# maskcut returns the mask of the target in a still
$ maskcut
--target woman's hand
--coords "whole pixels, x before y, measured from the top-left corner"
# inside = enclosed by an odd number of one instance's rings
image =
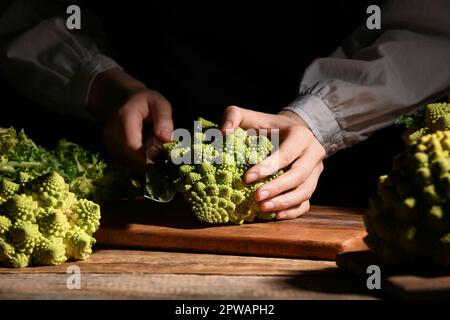
[[[147,88],[140,82],[119,69],[112,69],[97,76],[92,86],[89,105],[91,113],[98,119],[105,121],[103,138],[106,149],[116,158],[127,164],[136,171],[141,172],[145,169],[145,148],[143,138],[144,123],[151,123],[153,127],[153,134],[162,142],[170,142],[173,129],[171,105],[161,94]]]
[[[281,176],[266,183],[258,189],[255,195],[263,211],[277,211],[277,219],[293,219],[307,212],[310,207],[309,201],[316,187],[320,175],[323,170],[323,165],[322,161],[325,155],[325,150],[317,140],[301,117],[291,111],[283,111],[276,115],[258,112],[233,106],[229,106],[225,111],[220,129],[226,133],[239,127],[246,129],[265,129],[269,130],[279,129],[281,143],[278,150],[274,151],[271,155],[259,163],[251,167],[244,176],[244,183],[252,183],[270,175],[281,169],[285,171]]]

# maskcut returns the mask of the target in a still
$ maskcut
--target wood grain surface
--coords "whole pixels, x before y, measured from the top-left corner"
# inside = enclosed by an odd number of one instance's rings
[[[33,267],[22,269],[0,268],[0,274],[25,274],[66,273],[69,265],[78,265],[84,274],[96,273],[113,274],[199,274],[222,275],[253,275],[257,276],[290,275],[297,275],[303,272],[331,271],[335,273],[339,271],[333,261],[307,260],[301,259],[271,258],[210,254],[199,254],[140,250],[96,249],[88,260],[81,262],[70,262],[55,266],[47,266]]]
[[[124,201],[104,208],[101,227],[96,236],[99,244],[118,247],[127,247],[172,250],[176,251],[205,252],[276,257],[311,258],[334,259],[337,253],[352,249],[352,240],[363,236],[365,230],[361,215],[364,210],[326,207],[312,207],[311,211],[299,219],[239,225],[210,225],[198,222],[193,216],[189,208],[181,198],[169,204],[160,204],[144,199],[132,202]]]
[[[208,299],[229,300],[246,299],[250,300],[269,299],[279,300],[296,299],[331,299],[336,300],[375,299],[352,277],[325,277],[321,275],[307,275],[300,277],[278,276],[231,276],[209,275],[174,275],[168,274],[158,275],[148,274],[144,275],[122,274],[81,274],[81,290],[70,290],[66,288],[67,274],[0,274],[0,300],[13,299],[152,299]]]
[[[158,252],[135,250],[123,250],[97,249],[88,261],[69,263],[53,267],[38,267],[23,269],[0,269],[0,300],[7,299],[374,299],[358,278],[340,271],[332,261],[236,256],[195,253]],[[79,266],[81,274],[81,290],[68,290],[66,284],[68,278],[67,267],[74,265]]]
[[[366,272],[368,266],[372,265],[376,265],[380,267],[382,279],[381,286],[381,290],[388,296],[400,299],[450,299],[450,270],[433,270],[429,268],[424,268],[412,269],[411,267],[399,268],[392,268],[384,266],[374,253],[368,250],[367,247],[361,247],[360,251],[347,252],[339,254],[336,259],[337,265],[343,270],[360,277],[361,281],[365,281],[368,276]]]

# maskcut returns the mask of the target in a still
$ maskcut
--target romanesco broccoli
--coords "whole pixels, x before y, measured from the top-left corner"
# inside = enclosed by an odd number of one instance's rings
[[[254,196],[255,192],[261,185],[279,175],[281,171],[259,182],[247,185],[242,180],[245,171],[252,165],[266,158],[272,150],[272,143],[267,137],[260,135],[251,135],[239,127],[235,132],[224,137],[223,144],[217,147],[213,147],[213,143],[208,141],[206,130],[210,128],[217,128],[217,125],[201,118],[197,121],[199,127],[195,134],[193,143],[188,146],[176,141],[165,144],[164,148],[167,158],[172,160],[178,157],[189,159],[188,164],[170,162],[174,167],[169,177],[176,190],[182,194],[190,204],[194,213],[199,220],[211,223],[228,223],[241,224],[245,222],[252,222],[256,219],[261,220],[272,220],[276,213],[260,211],[259,205]]]
[[[414,144],[408,147],[406,151],[396,157],[393,162],[393,166],[391,174],[380,177],[377,194],[370,199],[371,208],[364,218],[368,233],[366,241],[371,248],[378,252],[387,264],[419,263],[433,263],[440,266],[450,267],[450,233],[450,131],[439,131],[422,137]]]
[[[0,181],[0,188],[5,201],[0,206],[0,266],[20,268],[32,265],[56,265],[64,262],[68,259],[79,260],[86,260],[92,252],[92,245],[96,242],[92,236],[100,226],[100,205],[85,199],[77,199],[75,195],[69,191],[69,186],[57,172],[50,172],[43,175],[32,178],[22,175],[23,181],[16,183],[9,181]]]

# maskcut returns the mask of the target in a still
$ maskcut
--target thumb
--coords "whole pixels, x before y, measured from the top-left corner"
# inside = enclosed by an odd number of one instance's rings
[[[236,128],[240,127],[244,129],[268,129],[276,127],[273,115],[242,108],[235,106],[230,106],[225,109],[222,120],[220,128],[223,133],[228,133],[233,132]]]

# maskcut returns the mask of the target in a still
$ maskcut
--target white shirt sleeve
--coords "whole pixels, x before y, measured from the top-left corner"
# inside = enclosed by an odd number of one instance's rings
[[[285,109],[290,110],[301,116],[327,151],[328,156],[341,149],[347,148],[366,139],[374,132],[392,124],[397,116],[414,109],[445,94],[450,86],[450,0],[392,0],[382,10],[382,26],[381,33],[365,29],[365,25],[354,33],[347,44],[337,49],[332,56],[315,60],[305,71],[300,86],[300,96]]]
[[[87,109],[87,102],[91,84],[96,75],[111,68],[119,67],[115,61],[102,53],[97,44],[93,35],[97,35],[97,30],[93,30],[92,34],[87,30],[95,24],[91,17],[85,16],[82,10],[82,30],[68,30],[66,25],[68,1],[19,0],[12,3],[0,16],[0,66],[6,77],[22,92],[37,102],[58,112],[70,115],[92,118]],[[49,8],[55,8],[52,12]]]

